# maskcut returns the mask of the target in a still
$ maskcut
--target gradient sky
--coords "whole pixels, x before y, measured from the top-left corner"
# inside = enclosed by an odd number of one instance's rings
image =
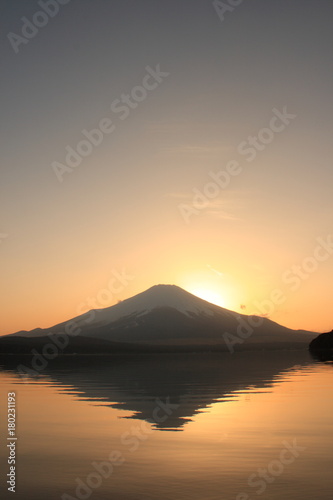
[[[0,244],[2,320],[0,334],[38,327],[47,327],[73,317],[93,303],[100,308],[114,304],[159,283],[173,283],[235,311],[266,315],[285,326],[319,331],[332,330],[333,250],[318,250],[319,240],[329,241],[333,233],[332,104],[333,3],[329,0],[246,0],[221,20],[211,0],[71,0],[31,38],[14,49],[7,35],[11,33],[22,36],[23,18],[31,19],[41,8],[36,0],[1,0],[0,4],[2,77],[1,82],[1,193]],[[65,173],[60,183],[51,165],[55,162],[65,163],[67,145],[75,149],[84,138],[82,131],[96,128],[104,117],[111,119],[115,129],[70,173]],[[168,75],[125,118],[110,108],[113,102],[142,84],[148,69],[158,67]],[[209,172],[224,172],[231,161],[238,162],[238,172],[224,188],[212,188]],[[278,132],[261,132],[284,107],[295,117]],[[185,221],[182,210],[193,206],[194,189],[214,194]],[[269,141],[257,151],[252,162],[243,142],[259,134]],[[113,281],[116,272],[130,276],[127,284]],[[272,305],[271,296],[279,289],[279,302]],[[257,306],[270,299],[266,309]]]

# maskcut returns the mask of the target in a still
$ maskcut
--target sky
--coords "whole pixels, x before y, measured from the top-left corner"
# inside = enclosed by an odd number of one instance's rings
[[[111,306],[158,283],[172,283],[235,312],[264,315],[287,327],[321,332],[332,329],[333,236],[332,101],[333,65],[331,56],[333,8],[331,0],[251,0],[216,2],[208,0],[0,0],[1,46],[1,190],[0,244],[2,321],[0,335],[41,327],[46,328],[67,320],[91,308]]]

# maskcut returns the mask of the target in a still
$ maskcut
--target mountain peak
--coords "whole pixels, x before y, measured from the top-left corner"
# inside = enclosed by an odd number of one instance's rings
[[[161,295],[166,299],[171,296],[176,296],[174,295],[181,296],[179,295],[186,296],[197,297],[178,286],[174,284],[158,284],[152,286],[143,292],[141,293],[148,294]]]
[[[159,284],[153,286],[146,290],[130,298],[126,299],[115,305],[98,311],[98,324],[106,324],[118,320],[119,318],[132,315],[141,316],[148,313],[157,308],[172,308],[177,310],[187,316],[197,315],[203,313],[210,316],[214,315],[214,310],[219,307],[209,303],[186,291],[177,285],[165,284]]]
[[[147,289],[146,292],[150,291],[160,291],[167,290],[174,291],[178,289],[179,290],[184,291],[183,289],[176,285],[172,284],[156,284],[158,285],[154,285]]]

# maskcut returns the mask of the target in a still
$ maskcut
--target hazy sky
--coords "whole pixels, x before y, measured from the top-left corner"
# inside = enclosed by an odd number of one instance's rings
[[[2,321],[0,334],[37,327],[47,327],[76,316],[83,308],[109,306],[159,283],[173,283],[236,311],[266,315],[285,326],[323,331],[333,328],[332,305],[333,255],[332,82],[333,3],[329,0],[244,0],[224,13],[209,0],[0,0],[2,77],[1,80],[1,192],[0,245]],[[90,133],[99,127],[104,131]]]

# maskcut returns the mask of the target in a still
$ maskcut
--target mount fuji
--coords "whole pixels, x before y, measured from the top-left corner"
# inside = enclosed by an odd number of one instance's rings
[[[213,350],[224,351],[264,349],[306,348],[317,334],[305,331],[288,329],[264,317],[239,314],[210,303],[195,296],[175,285],[156,285],[143,292],[110,307],[92,310],[71,320],[46,329],[38,328],[29,332],[22,331],[0,338],[0,352],[5,353],[29,353],[33,348],[37,349],[53,342],[60,349],[62,354],[103,354],[116,352],[161,351],[190,351]]]

